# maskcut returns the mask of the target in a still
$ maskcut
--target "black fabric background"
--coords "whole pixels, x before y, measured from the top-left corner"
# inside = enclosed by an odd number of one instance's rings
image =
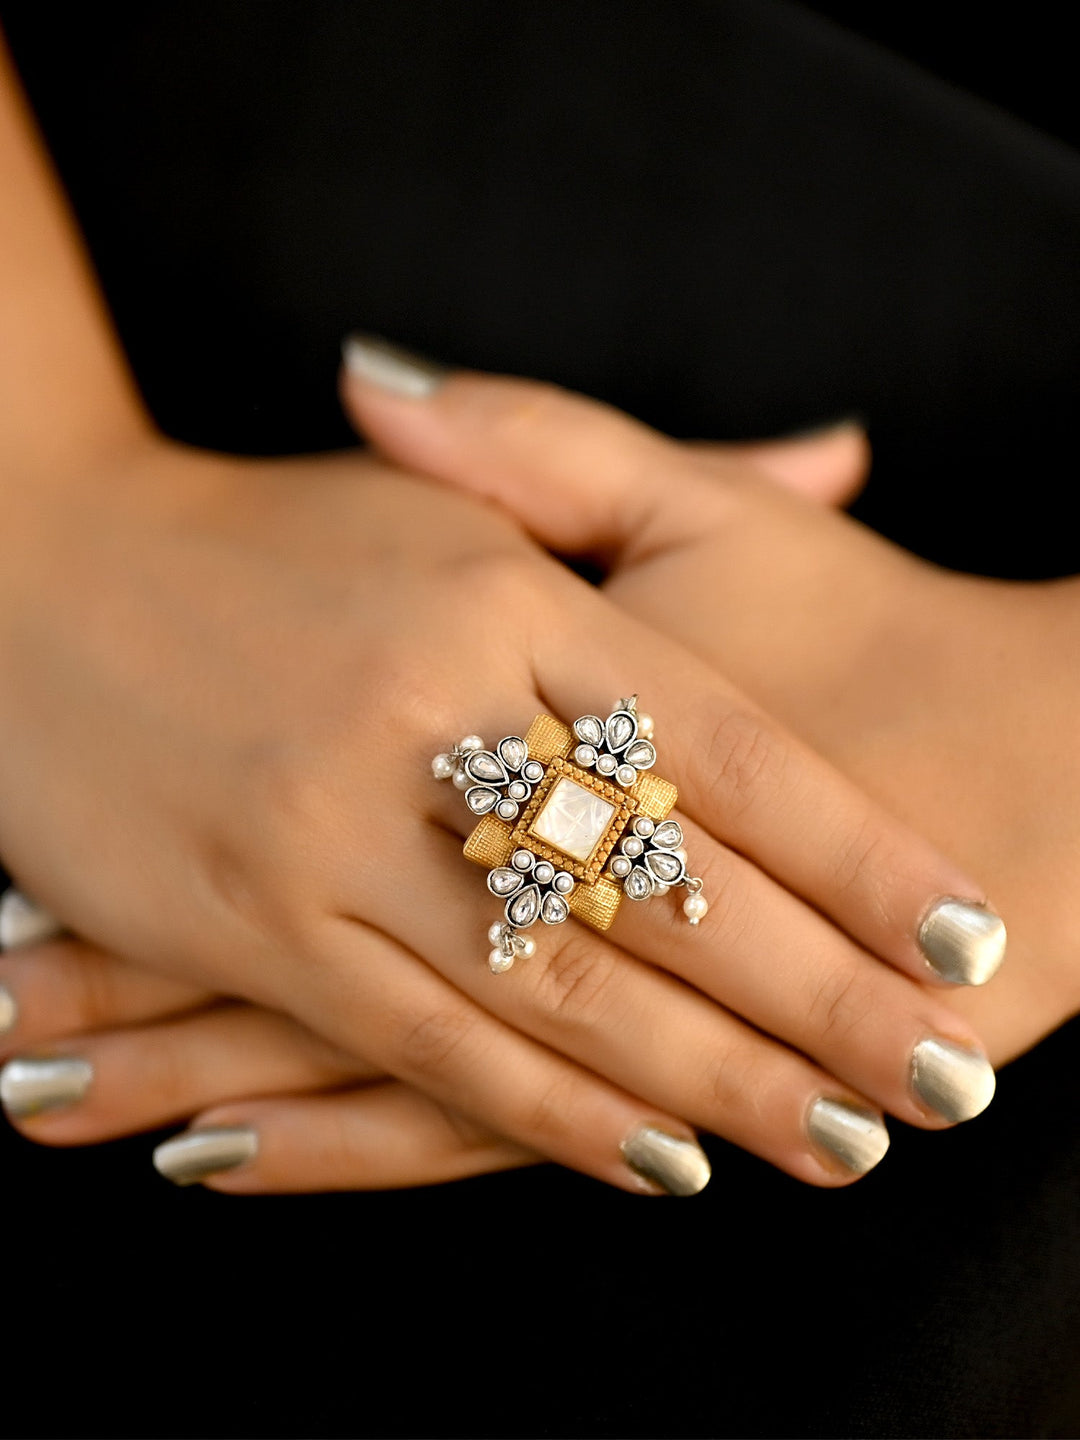
[[[0,6],[0,14],[80,217],[140,383],[163,428],[192,443],[267,455],[350,443],[333,394],[339,337],[354,325],[452,361],[543,376],[602,396],[681,436],[735,437],[780,432],[857,411],[869,422],[877,461],[861,515],[922,555],[985,574],[1045,576],[1080,570],[1071,515],[1080,175],[1066,103],[1032,106],[1058,139],[945,83],[966,78],[945,46],[937,78],[803,9],[763,0],[665,4],[319,3]],[[551,1169],[402,1194],[235,1200],[170,1188],[151,1172],[147,1136],[79,1153],[47,1153],[5,1133],[6,1417],[12,1434],[153,1436],[1072,1436],[1080,1423],[1080,1093],[1070,1025],[1004,1073],[990,1113],[948,1135],[897,1127],[888,1163],[849,1192],[817,1193],[714,1141],[714,1183],[694,1202],[647,1204]],[[1019,110],[1016,87],[986,91]]]

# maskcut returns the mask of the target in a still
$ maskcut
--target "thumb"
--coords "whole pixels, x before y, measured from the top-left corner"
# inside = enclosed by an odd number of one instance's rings
[[[716,484],[716,469],[735,474],[745,467],[713,457],[706,464],[685,447],[608,406],[544,383],[444,369],[370,336],[351,336],[343,346],[342,400],[349,417],[380,451],[398,463],[502,505],[546,547],[568,554],[620,555],[627,559],[682,544],[731,506],[726,487]]]
[[[741,461],[754,467],[771,480],[783,487],[823,504],[839,507],[848,506],[861,493],[868,477],[871,455],[868,437],[860,422],[853,418],[804,432],[772,440],[748,442],[696,442],[693,447],[699,458],[708,462],[716,460],[727,466]]]

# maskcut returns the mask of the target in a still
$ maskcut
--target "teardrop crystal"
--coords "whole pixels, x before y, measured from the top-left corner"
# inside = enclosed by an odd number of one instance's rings
[[[680,826],[677,821],[669,820],[659,825],[651,837],[653,845],[665,849],[676,849],[682,846],[684,837]]]
[[[539,887],[535,884],[529,884],[518,894],[508,901],[505,912],[509,923],[520,929],[527,928],[535,923],[539,915],[541,902]]]
[[[650,768],[654,765],[656,758],[655,748],[647,739],[637,739],[627,748],[623,759],[640,771]]]
[[[608,719],[606,729],[606,737],[608,748],[613,752],[619,752],[635,738],[637,731],[637,723],[635,718],[629,711],[621,710],[612,713]]]
[[[624,881],[624,891],[629,898],[635,900],[643,900],[649,898],[653,892],[653,883],[650,877],[644,870],[634,868]]]
[[[469,754],[464,763],[464,769],[470,777],[482,783],[499,785],[507,782],[509,778],[507,771],[496,755],[490,751],[482,750]]]
[[[558,924],[563,922],[569,917],[569,908],[564,898],[557,893],[549,892],[544,898],[541,909],[541,918],[545,924]]]
[[[523,882],[523,878],[519,872],[508,867],[497,867],[490,872],[487,878],[488,887],[491,892],[501,898],[507,897],[517,890]]]
[[[465,795],[466,803],[475,815],[483,815],[489,812],[498,802],[500,797],[497,791],[485,786],[474,786],[467,790]]]
[[[517,771],[526,760],[528,754],[526,745],[523,739],[517,736],[509,736],[500,741],[498,748],[498,754],[503,763],[512,771]]]
[[[684,873],[684,866],[680,857],[668,851],[656,850],[647,853],[644,858],[647,867],[654,877],[662,883],[668,885],[677,883],[682,877]]]
[[[597,747],[603,743],[604,737],[604,726],[599,717],[592,715],[586,715],[575,721],[573,728],[576,735],[582,742]]]

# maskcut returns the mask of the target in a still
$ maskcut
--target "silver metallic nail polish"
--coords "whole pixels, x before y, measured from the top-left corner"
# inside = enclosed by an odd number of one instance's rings
[[[16,889],[8,888],[0,898],[0,950],[6,950],[52,938],[62,933],[64,927],[50,914]]]
[[[948,1120],[954,1122],[967,1120],[981,1113],[990,1104],[996,1089],[996,1076],[988,1059],[981,1051],[938,1038],[926,1038],[915,1047],[912,1057],[912,1082],[914,1090],[927,1106]]]
[[[18,1016],[18,1008],[14,997],[6,986],[0,984],[0,1035],[8,1034],[15,1026]]]
[[[380,387],[394,394],[415,399],[427,398],[439,388],[449,373],[448,368],[374,336],[363,334],[352,334],[342,344],[342,355],[346,371],[355,378]]]
[[[8,1061],[0,1072],[0,1101],[9,1116],[20,1119],[72,1105],[83,1098],[93,1078],[93,1067],[88,1061],[74,1056],[17,1057]]]
[[[209,1127],[185,1132],[157,1146],[153,1153],[153,1164],[160,1174],[178,1186],[191,1185],[217,1173],[236,1168],[254,1159],[258,1151],[258,1134],[251,1127]]]
[[[656,1127],[640,1126],[620,1146],[626,1164],[639,1176],[657,1185],[670,1195],[685,1196],[696,1194],[705,1188],[711,1177],[711,1169],[707,1156],[693,1140],[674,1136]]]
[[[990,980],[1004,962],[1006,947],[1006,929],[1002,919],[986,906],[954,898],[945,898],[936,903],[922,922],[918,935],[918,943],[931,969],[941,978],[952,983],[979,986]]]
[[[807,1120],[807,1130],[812,1141],[826,1151],[851,1173],[861,1175],[874,1168],[882,1159],[889,1148],[890,1138],[882,1118],[877,1112],[844,1101],[820,1096],[811,1107]]]

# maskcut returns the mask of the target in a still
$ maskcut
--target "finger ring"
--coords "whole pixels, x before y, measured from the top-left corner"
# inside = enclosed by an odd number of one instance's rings
[[[525,736],[507,735],[489,750],[478,735],[470,735],[431,761],[435,779],[452,780],[479,821],[464,845],[465,857],[488,868],[487,889],[503,903],[504,919],[491,925],[489,965],[496,974],[510,969],[516,959],[535,954],[535,940],[523,933],[537,923],[559,924],[572,914],[600,932],[610,927],[624,895],[639,901],[681,886],[688,892],[682,908],[690,924],[696,926],[708,910],[700,878],[689,875],[680,824],[669,817],[678,797],[675,785],[651,772],[656,758],[650,718],[638,711],[636,695],[619,700],[606,719],[585,714],[570,727],[549,715],[536,716]]]

